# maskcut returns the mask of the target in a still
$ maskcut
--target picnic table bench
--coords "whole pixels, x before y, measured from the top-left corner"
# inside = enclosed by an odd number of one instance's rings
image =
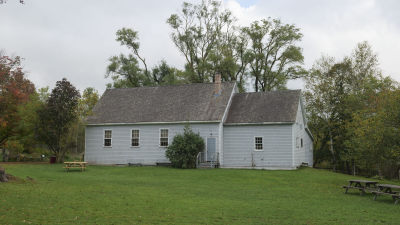
[[[365,192],[366,190],[371,191],[376,191],[376,184],[379,183],[375,181],[361,180],[349,180],[349,185],[346,185],[342,187],[346,189],[345,193],[347,194],[348,190],[351,189],[356,189],[360,190],[360,195],[365,194]]]
[[[386,184],[379,184],[378,186],[378,190],[372,192],[375,196],[374,195],[374,200],[376,200],[377,196],[380,195],[387,195],[391,196],[394,201],[395,201],[394,204],[398,204],[400,197],[400,186],[396,185]]]
[[[87,163],[88,162],[64,162],[64,167],[62,168],[65,168],[68,173],[69,171],[69,169],[76,168],[80,169],[81,171],[85,171]]]

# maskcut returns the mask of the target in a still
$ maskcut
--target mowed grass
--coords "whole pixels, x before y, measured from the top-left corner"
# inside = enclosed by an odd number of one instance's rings
[[[354,177],[322,170],[308,168],[291,171],[240,170],[236,169],[188,170],[154,167],[129,167],[89,166],[86,172],[64,172],[61,165],[32,165],[22,164],[12,165],[3,165],[7,172],[23,179],[14,181],[0,185],[0,224],[22,224],[26,223],[37,224],[400,224],[400,205],[394,205],[390,197],[380,197],[376,202],[372,200],[373,196],[369,194],[361,197],[355,189],[346,195],[341,186]],[[29,180],[27,176],[34,180]]]

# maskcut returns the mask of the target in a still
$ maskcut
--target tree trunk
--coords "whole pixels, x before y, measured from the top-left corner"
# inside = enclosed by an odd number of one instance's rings
[[[383,169],[381,168],[383,168],[382,164],[383,165],[382,163],[378,163],[378,176],[381,178],[383,178]]]
[[[57,151],[56,158],[57,156],[57,161],[58,163],[62,163],[64,162],[64,158],[66,153],[66,151],[62,151],[61,148],[58,153]]]
[[[379,178],[382,178],[383,176],[382,170],[380,167],[378,170],[378,174]]]
[[[8,160],[8,156],[7,151],[3,146],[2,150],[3,162],[7,162]]]
[[[346,169],[346,173],[350,175],[352,174],[351,167],[348,160],[346,160],[345,163]]]
[[[60,152],[56,152],[55,154],[56,158],[56,162],[58,163],[62,162],[60,160],[61,156],[60,158]]]
[[[333,140],[332,135],[330,128],[327,130],[329,131],[330,145],[330,151],[332,155],[333,167],[333,171],[337,172],[336,171],[336,160],[334,152],[333,144]]]
[[[2,161],[5,162],[6,162],[5,159],[5,149],[3,146],[2,151]]]
[[[75,154],[78,154],[78,137],[79,129],[79,125],[78,123],[76,128],[75,135],[75,146],[76,144],[75,149]]]
[[[256,75],[255,84],[255,92],[258,92],[258,78]]]
[[[398,178],[400,181],[400,167],[398,170]]]
[[[5,169],[0,167],[0,182],[8,182],[8,180],[6,176]]]

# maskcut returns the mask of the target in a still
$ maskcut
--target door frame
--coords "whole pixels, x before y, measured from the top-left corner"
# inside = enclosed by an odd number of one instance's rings
[[[213,136],[208,136],[206,137],[206,141],[205,156],[205,161],[208,162],[209,162],[208,159],[208,139],[211,138],[215,139],[215,155],[217,152],[217,137]]]

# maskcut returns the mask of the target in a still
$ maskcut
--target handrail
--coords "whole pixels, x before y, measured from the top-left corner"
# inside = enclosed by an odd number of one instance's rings
[[[201,154],[201,152],[199,152],[196,157],[196,168],[199,168],[199,158]]]
[[[199,168],[201,163],[206,163],[212,168],[218,165],[219,163],[219,153],[217,152],[207,156],[207,160],[205,157],[205,152],[199,152],[196,157],[196,168]],[[211,160],[208,160],[209,159]]]

